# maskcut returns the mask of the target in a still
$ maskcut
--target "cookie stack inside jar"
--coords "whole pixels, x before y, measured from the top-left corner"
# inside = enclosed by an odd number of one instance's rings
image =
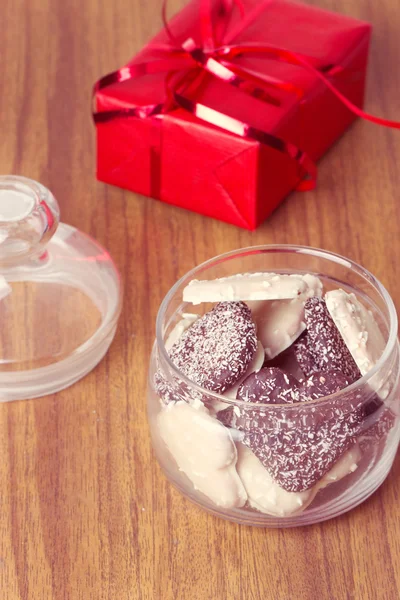
[[[157,432],[181,475],[185,476],[192,493],[223,509],[243,509],[280,517],[300,514],[331,488],[333,497],[364,470],[368,470],[394,425],[395,417],[387,401],[384,386],[376,384],[357,386],[361,378],[373,369],[385,349],[385,339],[372,313],[354,294],[339,288],[325,291],[322,281],[313,274],[245,273],[214,280],[191,281],[183,291],[183,301],[201,309],[199,313],[184,312],[164,343],[175,372],[171,379],[159,368],[154,378],[159,401],[159,410],[156,421]]]

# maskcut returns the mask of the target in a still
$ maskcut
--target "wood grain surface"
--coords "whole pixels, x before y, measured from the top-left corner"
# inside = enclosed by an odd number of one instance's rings
[[[94,236],[110,250],[122,274],[125,287],[124,309],[115,341],[103,362],[86,378],[62,393],[36,400],[0,405],[0,600],[396,600],[400,598],[400,458],[382,487],[364,504],[343,517],[315,526],[290,530],[266,530],[241,527],[209,516],[180,496],[167,484],[152,455],[145,413],[147,368],[158,304],[176,279],[196,264],[216,254],[246,245],[275,242],[309,244],[334,250],[364,264],[383,281],[399,305],[400,210],[399,201],[400,133],[358,121],[320,163],[320,181],[316,192],[291,195],[262,227],[253,234],[95,181],[95,134],[90,115],[91,86],[98,77],[121,66],[161,27],[160,0],[0,0],[0,171],[33,177],[51,188],[61,204],[63,220]],[[313,0],[315,4],[373,22],[374,26],[366,105],[370,111],[400,119],[400,15],[398,0]],[[172,12],[184,4],[170,1]]]

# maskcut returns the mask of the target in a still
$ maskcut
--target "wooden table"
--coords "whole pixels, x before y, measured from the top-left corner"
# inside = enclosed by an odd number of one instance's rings
[[[376,600],[400,599],[400,459],[379,491],[361,506],[341,518],[312,527],[281,531],[244,528],[209,516],[185,500],[167,484],[152,456],[145,414],[147,367],[159,302],[175,280],[194,265],[218,253],[246,245],[265,243],[298,243],[326,247],[361,262],[382,280],[396,300],[400,292],[398,260],[400,249],[399,174],[400,133],[359,121],[320,163],[320,182],[316,192],[292,195],[254,234],[99,183],[95,178],[95,134],[90,115],[91,86],[98,77],[120,66],[160,28],[160,0],[2,0],[0,7],[0,172],[22,174],[39,180],[52,189],[61,204],[63,220],[92,235],[109,248],[121,272],[125,285],[124,308],[115,342],[104,360],[89,376],[66,391],[47,398],[0,405],[0,595],[3,600]],[[369,111],[400,119],[399,28],[398,0],[319,0],[317,4],[371,21],[375,26],[370,63],[367,103]],[[174,11],[182,3],[170,2]]]

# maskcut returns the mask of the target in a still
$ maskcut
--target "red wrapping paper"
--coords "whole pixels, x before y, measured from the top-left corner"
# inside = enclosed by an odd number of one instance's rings
[[[121,117],[97,124],[98,179],[247,229],[255,229],[301,181],[301,174],[295,160],[268,145],[229,132],[205,122],[182,108],[173,106],[160,118],[152,116],[142,119]],[[260,78],[275,78],[290,83],[303,92],[303,96],[284,89],[273,89],[266,81],[264,90],[279,100],[279,107],[266,102],[203,72],[185,90],[186,97],[276,136],[301,148],[316,162],[356,118],[316,75],[300,66],[256,56],[237,57],[234,62]],[[238,11],[233,11],[227,25],[227,35],[233,34],[233,44],[268,44],[306,55],[316,65],[335,65],[343,67],[329,79],[337,89],[357,106],[362,106],[363,100],[371,25],[333,13],[287,0],[271,0],[253,21],[235,37],[234,32],[242,17]],[[96,92],[96,105],[99,112],[157,104],[164,102],[168,72],[162,72],[114,83]],[[198,0],[194,0],[168,24],[177,42],[181,45],[190,37],[200,46],[201,38]],[[159,46],[171,43],[168,33],[164,28],[128,65],[160,59]],[[243,0],[246,15],[258,4],[258,0]]]

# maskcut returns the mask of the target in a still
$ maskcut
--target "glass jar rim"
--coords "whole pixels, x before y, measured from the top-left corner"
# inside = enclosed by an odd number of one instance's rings
[[[207,267],[214,266],[228,259],[238,256],[275,252],[304,254],[329,260],[355,271],[373,284],[385,302],[389,313],[389,335],[384,351],[372,369],[355,382],[336,393],[313,400],[296,404],[280,404],[252,403],[252,408],[258,410],[294,409],[296,406],[303,409],[307,407],[314,408],[323,404],[332,402],[344,394],[349,394],[367,384],[380,370],[390,356],[397,341],[398,318],[392,298],[382,283],[366,269],[352,260],[330,251],[307,246],[284,244],[271,244],[245,247],[227,252],[213,257],[201,263],[182,276],[170,289],[163,299],[158,312],[156,322],[156,343],[163,359],[167,364],[172,372],[190,388],[194,389],[198,393],[209,398],[229,405],[249,407],[249,403],[241,400],[229,398],[221,394],[205,389],[185,376],[175,365],[169,356],[163,337],[163,321],[168,305],[179,287],[186,281],[190,281],[197,273],[204,271]]]

